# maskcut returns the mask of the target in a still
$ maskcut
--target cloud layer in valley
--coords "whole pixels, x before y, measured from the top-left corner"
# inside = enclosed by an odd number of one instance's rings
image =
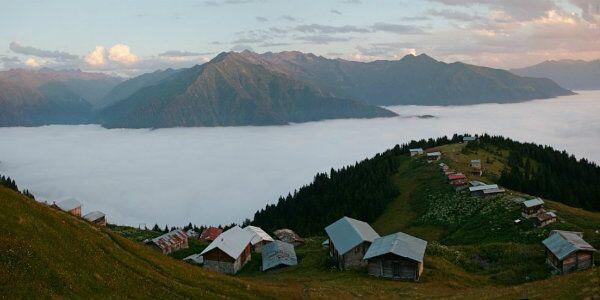
[[[596,91],[573,96],[515,104],[488,104],[471,106],[439,107],[406,106],[392,108],[401,115],[395,118],[364,120],[342,120],[315,122],[285,126],[207,128],[179,128],[154,130],[104,129],[97,126],[47,126],[35,128],[0,128],[0,173],[13,176],[22,187],[29,189],[41,200],[51,201],[74,198],[84,203],[84,211],[99,210],[106,212],[111,222],[134,225],[141,223],[179,225],[189,222],[200,224],[216,224],[243,220],[265,205],[311,181],[316,173],[350,164],[409,140],[464,132],[501,134],[520,140],[548,144],[600,163],[600,101],[600,92]],[[432,115],[436,118],[421,119],[419,115]]]

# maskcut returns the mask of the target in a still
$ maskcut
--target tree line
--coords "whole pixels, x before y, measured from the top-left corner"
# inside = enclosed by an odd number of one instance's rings
[[[408,157],[410,148],[430,148],[462,141],[463,136],[455,134],[452,138],[445,137],[416,141],[394,147],[375,156],[337,170],[331,169],[329,173],[320,173],[316,175],[311,183],[279,199],[277,204],[268,205],[255,213],[252,224],[261,227],[268,232],[283,228],[289,228],[302,235],[322,234],[326,226],[343,216],[347,216],[368,222],[372,222],[383,213],[389,203],[399,195],[400,191],[392,180],[400,165]]]
[[[0,175],[0,186],[3,187],[7,188],[19,193],[23,194],[23,195],[32,199],[35,199],[34,195],[30,193],[27,189],[20,191],[14,179],[12,179],[8,176]]]
[[[531,143],[523,143],[499,136],[482,135],[477,143],[468,144],[467,148],[474,150],[481,148],[491,151],[505,150],[509,152],[504,170],[502,172],[498,183],[508,188],[560,202],[572,206],[590,210],[600,211],[600,166],[584,158],[577,160],[574,155],[570,155],[565,151],[559,151],[549,146],[544,146]]]

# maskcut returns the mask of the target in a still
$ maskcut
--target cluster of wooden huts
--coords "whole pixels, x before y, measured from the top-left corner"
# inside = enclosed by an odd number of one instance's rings
[[[74,199],[66,199],[68,200],[61,201],[57,203],[55,202],[50,206],[56,209],[59,209],[77,217],[81,217],[87,221],[93,224],[100,226],[106,226],[107,223],[105,214],[99,211],[93,211],[86,214],[82,216],[82,204],[78,201]]]
[[[369,274],[375,276],[395,279],[418,280],[422,274],[424,266],[423,261],[427,242],[418,238],[399,232],[381,237],[368,223],[348,217],[343,217],[325,228],[328,238],[324,244],[328,246],[330,255],[335,261],[338,268],[342,270],[354,268],[366,267]]]
[[[457,191],[464,190],[468,188],[469,192],[473,195],[483,197],[490,197],[499,195],[505,193],[505,189],[500,187],[496,184],[487,184],[481,181],[475,181],[477,180],[470,181],[464,173],[458,172],[452,169],[444,163],[438,163],[441,171],[447,179],[450,185],[452,185]],[[480,160],[472,160],[470,164],[477,166],[472,170],[477,170],[477,173],[481,174],[482,170]]]

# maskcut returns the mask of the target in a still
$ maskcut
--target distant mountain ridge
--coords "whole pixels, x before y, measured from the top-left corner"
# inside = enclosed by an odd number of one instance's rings
[[[179,71],[153,85],[143,87],[129,97],[103,110],[100,115],[100,121],[102,125],[110,128],[115,127],[151,128],[161,127],[198,126],[277,125],[326,119],[390,117],[397,114],[382,108],[367,105],[357,101],[336,97],[275,70],[253,62],[243,55],[233,52],[220,54],[208,63]]]
[[[575,90],[595,90],[600,89],[600,59],[590,61],[578,60],[560,60],[556,61],[552,60],[543,62],[532,66],[509,70],[512,72],[524,76],[544,78],[548,78],[567,88]]]
[[[548,79],[521,77],[504,70],[477,66],[457,62],[448,64],[434,59],[424,54],[416,56],[408,55],[399,60],[393,61],[356,62],[339,59],[330,59],[319,56],[294,51],[288,52],[258,54],[246,50],[241,54],[257,62],[311,83],[340,97],[347,97],[375,105],[463,105],[494,102],[500,103],[515,102],[573,94]]]

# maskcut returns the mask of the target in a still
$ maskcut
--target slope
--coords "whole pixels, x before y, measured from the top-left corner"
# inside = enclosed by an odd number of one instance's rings
[[[541,63],[523,68],[509,70],[517,75],[541,78],[548,78],[567,88],[575,90],[595,90],[600,89],[600,59],[590,61],[572,60],[545,61]]]

